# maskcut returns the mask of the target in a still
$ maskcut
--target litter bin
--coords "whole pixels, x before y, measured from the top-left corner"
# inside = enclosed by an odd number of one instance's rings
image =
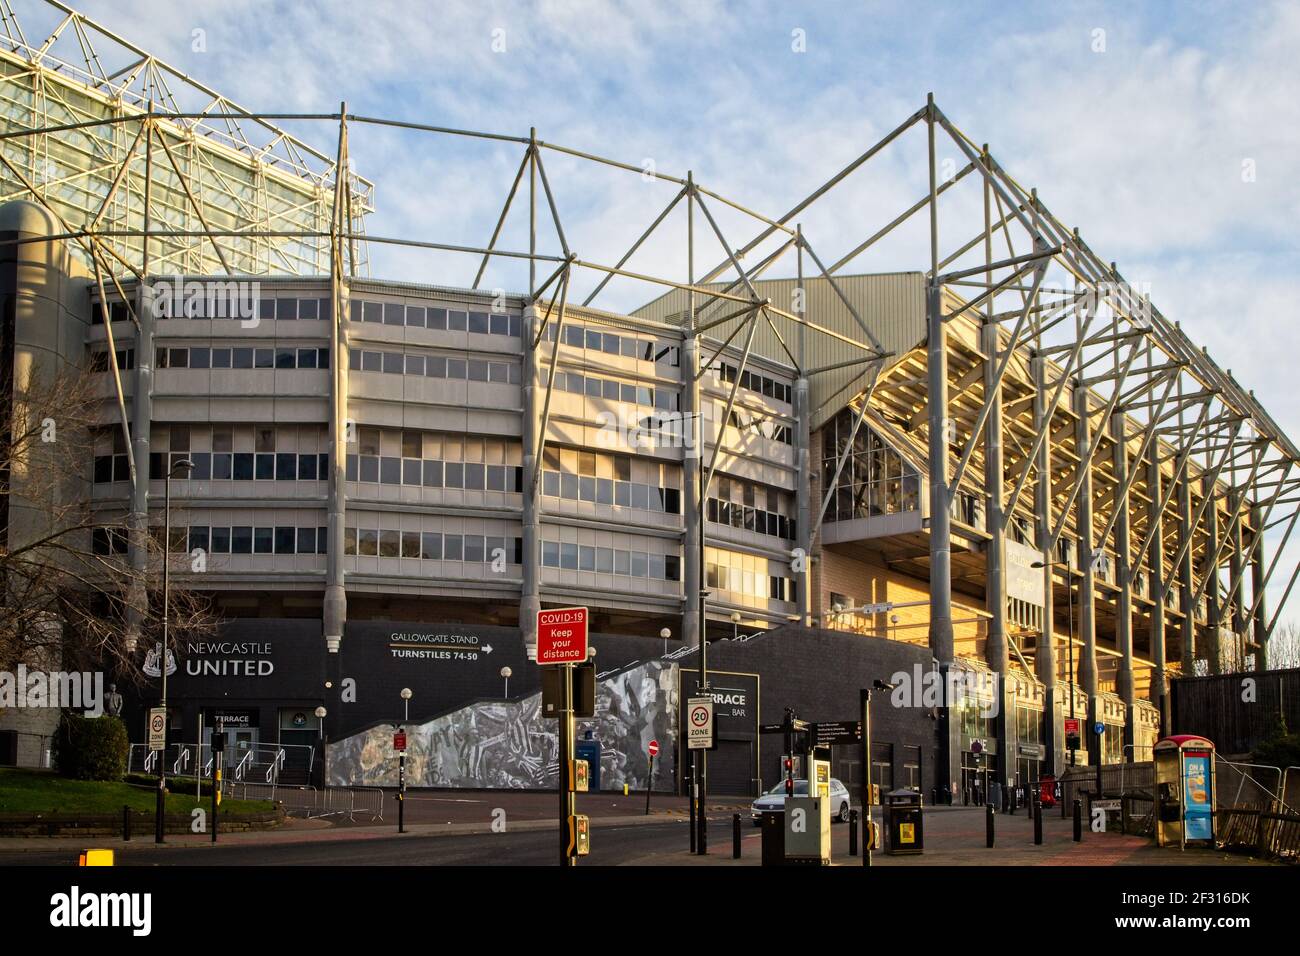
[[[762,812],[760,816],[761,836],[761,860],[763,866],[782,866],[786,864],[785,849],[784,812]]]
[[[923,820],[921,795],[913,790],[899,789],[885,795],[883,810],[885,835],[884,852],[889,855],[900,855],[921,854],[923,850]]]
[[[1048,809],[1056,806],[1056,790],[1057,780],[1055,776],[1050,774],[1044,774],[1039,781],[1040,801],[1043,808]]]

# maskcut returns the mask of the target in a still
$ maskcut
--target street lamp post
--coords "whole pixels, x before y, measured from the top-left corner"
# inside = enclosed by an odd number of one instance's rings
[[[193,464],[191,460],[184,458],[173,463],[164,477],[164,527],[162,561],[163,576],[162,640],[159,666],[161,675],[161,693],[160,708],[163,714],[164,735],[170,723],[167,710],[168,680],[169,614],[170,503],[170,481],[175,472],[182,469],[187,475]],[[164,842],[165,819],[166,767],[164,744],[164,757],[159,759],[159,770],[155,820],[155,842],[159,844]]]
[[[738,625],[741,619],[741,615],[739,611],[733,611],[730,616],[731,621],[733,624],[733,640],[738,639]]]
[[[328,780],[326,762],[326,743],[324,739],[324,721],[327,714],[327,709],[323,706],[317,706],[314,711],[314,715],[318,720],[318,738],[321,748],[321,776],[322,786],[326,785]]]
[[[500,676],[504,679],[503,698],[508,698],[508,683],[509,679],[512,675],[512,669],[508,666],[503,666],[500,670]]]
[[[671,635],[671,630],[665,626],[659,633],[664,643],[664,649],[663,653],[666,658],[668,651],[668,641]]]

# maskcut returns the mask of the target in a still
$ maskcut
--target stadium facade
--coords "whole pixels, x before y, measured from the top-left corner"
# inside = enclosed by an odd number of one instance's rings
[[[662,217],[631,247],[581,258],[568,246],[543,156],[576,154],[529,136],[495,138],[524,154],[501,220],[484,248],[420,237],[409,244],[528,264],[522,291],[485,290],[459,273],[418,272],[407,283],[367,278],[363,219],[375,202],[368,182],[345,176],[349,132],[375,120],[332,114],[338,153],[326,157],[215,96],[229,118],[217,136],[202,112],[115,93],[99,77],[48,65],[49,49],[12,38],[1,54],[6,205],[0,211],[0,289],[15,376],[31,366],[84,369],[103,399],[102,427],[84,471],[97,522],[84,547],[144,567],[147,528],[161,541],[163,477],[190,462],[170,483],[173,579],[212,598],[224,621],[217,635],[178,643],[171,735],[180,747],[222,720],[250,750],[327,752],[332,782],[391,782],[385,742],[406,687],[428,747],[416,783],[513,787],[545,782],[546,730],[537,713],[538,675],[528,656],[540,607],[590,607],[605,703],[595,724],[608,778],[644,784],[630,768],[650,736],[671,739],[692,649],[707,634],[746,704],[730,785],[745,792],[773,775],[756,733],[789,705],[812,719],[846,719],[790,674],[806,674],[812,647],[826,685],[933,674],[953,690],[934,707],[927,701],[873,759],[881,784],[963,788],[1034,779],[1067,764],[1139,760],[1168,724],[1167,681],[1178,674],[1264,667],[1277,615],[1264,600],[1282,549],[1296,517],[1295,447],[1252,396],[931,102],[781,218],[757,214],[684,178],[662,175],[687,223],[667,240],[688,264],[684,276],[650,276],[624,266]],[[908,136],[924,136],[929,188],[915,204],[860,230],[864,241],[827,266],[799,224],[823,197]],[[911,271],[854,274],[848,266],[906,225],[926,236]],[[645,282],[644,306],[614,313],[577,301],[576,275]],[[531,222],[527,252],[496,245],[516,193]],[[279,164],[228,131],[237,119],[294,148]],[[752,225],[743,245],[725,240],[721,211]],[[725,253],[713,271],[695,270],[706,237]],[[936,139],[963,164],[941,179]],[[68,11],[65,32],[107,31]],[[537,219],[555,226],[552,253],[537,242]],[[635,169],[583,154],[593,167]],[[57,156],[40,181],[34,162]]]

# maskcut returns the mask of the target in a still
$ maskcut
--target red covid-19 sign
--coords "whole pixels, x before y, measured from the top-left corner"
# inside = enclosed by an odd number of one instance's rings
[[[588,609],[584,607],[539,610],[537,618],[537,664],[542,665],[571,664],[586,662],[588,655]]]

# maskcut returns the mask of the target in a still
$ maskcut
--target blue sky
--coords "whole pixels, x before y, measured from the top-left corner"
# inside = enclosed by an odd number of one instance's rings
[[[775,217],[923,104],[929,90],[952,120],[996,157],[1128,278],[1149,288],[1153,301],[1256,393],[1288,433],[1300,437],[1300,404],[1292,379],[1300,337],[1293,315],[1300,287],[1296,223],[1300,221],[1300,5],[1283,3],[885,3],[538,2],[533,4],[344,2],[82,0],[84,12],[250,109],[333,112],[345,98],[352,112],[524,135],[534,125],[542,138],[679,174],[691,168],[701,183]],[[356,128],[352,134],[356,170],[378,183],[370,233],[484,244],[519,159],[518,149]],[[627,175],[565,175],[579,166],[547,157],[570,244],[583,257],[611,263],[673,194],[663,182],[630,190]],[[828,263],[923,192],[922,135],[806,222],[809,236]],[[469,284],[475,265],[424,254],[374,249],[375,275],[457,285]],[[916,236],[905,236],[861,269],[924,268]],[[629,307],[653,292],[612,286],[607,307]],[[681,259],[668,248],[648,251],[642,266],[677,270]],[[291,129],[332,153],[334,129],[325,126]],[[738,217],[719,214],[725,232],[738,245],[753,229]],[[524,234],[512,225],[502,244],[518,246]],[[1243,163],[1254,166],[1254,181],[1243,181]]]

